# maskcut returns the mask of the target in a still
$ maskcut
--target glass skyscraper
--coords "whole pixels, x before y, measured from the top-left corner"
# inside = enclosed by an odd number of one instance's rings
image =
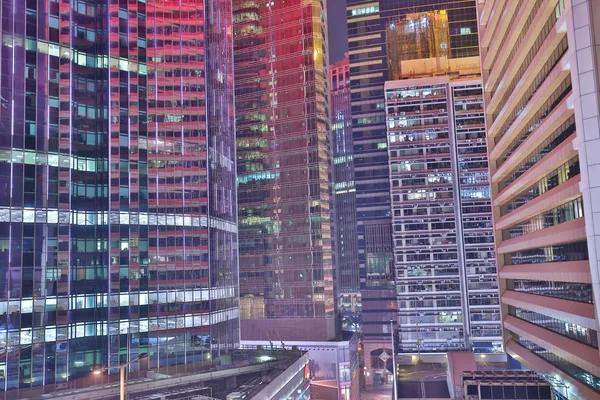
[[[332,173],[334,208],[333,236],[334,240],[334,259],[338,308],[341,320],[341,329],[355,331],[359,329],[361,305],[359,287],[359,273],[356,222],[356,191],[354,179],[354,169],[352,131],[351,102],[349,61],[347,57],[330,66],[331,110],[332,119],[331,128],[332,156],[333,160]]]
[[[240,248],[240,279],[242,336],[244,340],[327,340],[335,337],[335,313],[333,288],[330,181],[330,145],[328,129],[328,93],[329,74],[327,59],[325,4],[319,0],[234,0],[234,33]]]
[[[103,0],[1,0],[0,107],[0,387],[6,390],[63,382],[89,373],[94,368],[118,366],[146,352],[149,359],[131,365],[132,370],[208,360],[239,345],[237,226],[231,1],[223,0],[133,0],[122,2]]]

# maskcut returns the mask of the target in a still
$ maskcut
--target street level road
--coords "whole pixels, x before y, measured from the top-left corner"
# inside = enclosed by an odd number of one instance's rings
[[[392,384],[386,384],[384,385],[376,385],[370,390],[365,389],[361,389],[361,400],[392,400]]]

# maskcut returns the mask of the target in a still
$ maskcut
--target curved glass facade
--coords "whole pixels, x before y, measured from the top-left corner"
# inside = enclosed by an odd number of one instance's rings
[[[237,275],[237,250],[231,6],[227,0],[154,0],[121,2],[92,0],[60,1],[2,0],[2,44],[0,58],[0,311],[0,388],[11,389],[65,382],[97,368],[120,365],[146,352],[149,359],[131,364],[131,370],[202,361],[238,346],[239,338]]]

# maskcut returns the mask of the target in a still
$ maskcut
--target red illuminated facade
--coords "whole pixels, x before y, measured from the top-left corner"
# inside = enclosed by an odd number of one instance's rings
[[[330,208],[330,185],[327,88],[328,82],[326,31],[324,20],[324,4],[317,0],[301,1],[234,0],[234,33],[238,182],[240,241],[240,284],[242,331],[243,339],[324,340],[335,337]]]
[[[226,0],[100,0],[48,1],[1,0],[2,38],[0,61],[0,390],[23,389],[40,385],[65,384],[96,369],[117,367],[145,353],[148,359],[131,363],[131,371],[214,359],[239,345],[234,105],[231,2]]]

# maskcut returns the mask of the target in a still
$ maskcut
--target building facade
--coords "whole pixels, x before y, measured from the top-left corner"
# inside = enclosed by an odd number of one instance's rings
[[[502,341],[487,157],[482,87],[480,80],[458,79],[443,76],[385,82],[385,90],[390,174],[396,284],[398,297],[398,352],[443,352],[463,349],[478,352],[496,352],[502,350]]]
[[[361,300],[359,287],[359,274],[356,221],[356,191],[354,179],[354,169],[352,131],[351,104],[349,62],[348,57],[330,66],[331,120],[331,133],[333,166],[332,171],[334,213],[333,218],[334,257],[333,261],[337,285],[336,290],[337,306],[341,321],[341,330],[357,331],[360,326]]]
[[[545,379],[530,371],[475,371],[471,372],[463,372],[461,379],[462,383],[461,391],[462,397],[466,400],[479,400],[493,398],[501,399],[520,398],[547,400],[557,399],[557,395],[553,395],[553,388]]]
[[[0,9],[2,36],[0,63],[0,388],[7,390],[66,382],[97,368],[116,367],[146,352],[148,358],[130,365],[135,370],[213,359],[239,345],[237,235],[232,26],[230,1],[155,0],[119,2],[80,0],[75,2],[2,0]]]
[[[384,85],[386,81],[401,78],[396,72],[402,59],[432,55],[441,57],[445,55],[450,59],[478,55],[475,0],[441,0],[347,0],[347,18],[352,99],[352,108],[359,261],[362,298],[362,326],[366,354],[373,352],[380,354],[382,348],[392,349],[388,322],[396,317],[396,294],[394,284],[393,248],[388,159]],[[445,52],[424,38],[429,30],[429,21],[437,21],[436,10],[442,19],[447,18]],[[429,50],[418,51],[418,46],[406,47],[418,37],[422,47],[429,46]],[[397,27],[405,24],[412,33],[401,35]]]
[[[570,399],[600,399],[600,357],[598,347],[598,305],[600,301],[597,254],[597,242],[598,174],[599,118],[598,101],[600,6],[597,1],[563,1],[508,2],[491,0],[478,3],[478,11],[493,208],[505,346],[507,352],[529,368],[550,375],[569,392],[560,394]]]
[[[240,281],[243,339],[326,340],[335,337],[335,310],[333,286],[330,180],[330,154],[328,102],[329,73],[327,56],[325,8],[320,0],[291,0],[286,2],[234,0],[234,30],[239,212],[240,236]]]

